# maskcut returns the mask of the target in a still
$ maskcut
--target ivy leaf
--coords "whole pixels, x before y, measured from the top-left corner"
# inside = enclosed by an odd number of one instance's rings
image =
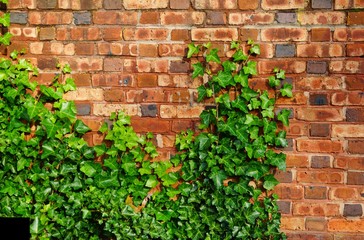
[[[252,45],[252,46],[249,50],[250,54],[253,54],[258,55],[262,52],[260,52],[260,48],[259,45],[256,44]]]
[[[234,84],[232,75],[228,72],[219,71],[219,73],[213,77],[213,81],[217,82],[222,88],[224,88],[229,85],[233,85]]]
[[[206,97],[210,97],[207,95],[209,95],[208,90],[210,89],[208,89],[203,85],[199,86],[197,89],[198,93],[198,97],[197,101],[199,102],[203,101]]]
[[[200,150],[205,150],[210,147],[211,143],[211,140],[207,133],[202,133],[196,137],[196,141],[199,145],[199,150],[202,151]]]
[[[107,167],[112,170],[117,170],[119,167],[119,165],[116,158],[110,158],[112,157],[108,158],[104,160],[104,164],[102,164],[106,167]]]
[[[234,77],[234,81],[237,83],[240,83],[244,88],[248,87],[248,77],[250,77],[246,74],[244,74],[241,70],[238,75],[237,73]]]
[[[251,192],[251,188],[248,184],[248,181],[240,181],[238,184],[234,185],[234,190],[240,194],[243,194]]]
[[[210,124],[216,124],[216,109],[212,109],[208,110],[204,110],[200,115],[201,124],[200,127],[204,129],[210,126]]]
[[[0,36],[0,44],[2,44],[6,46],[10,45],[12,36],[12,34],[8,32],[7,31],[4,35]]]
[[[223,62],[222,65],[224,69],[224,71],[231,72],[236,70],[236,64],[228,60],[227,60]]]
[[[288,143],[286,139],[286,132],[284,131],[280,131],[277,135],[277,137],[275,139],[275,145],[278,147],[287,147],[288,145]]]
[[[278,69],[276,72],[276,77],[279,79],[285,79],[285,71],[281,69]]]
[[[263,91],[265,92],[260,96],[261,104],[262,109],[266,109],[275,104],[275,100],[274,99],[270,99],[268,95],[268,92],[267,91]]]
[[[258,93],[252,89],[248,87],[242,89],[242,94],[241,94],[248,102],[251,98],[256,97],[258,96]]]
[[[269,86],[274,88],[278,86],[279,86],[281,81],[274,76],[269,76],[271,77],[268,77],[269,82]]]
[[[215,48],[211,50],[206,56],[206,61],[208,62],[212,62],[221,63],[221,61],[218,55],[218,49]]]
[[[54,138],[57,133],[58,130],[62,127],[60,123],[56,122],[56,118],[55,120],[54,117],[49,117],[51,118],[46,118],[41,121],[41,122],[44,127],[46,131],[48,139],[49,138]]]
[[[205,71],[205,69],[201,63],[199,61],[198,63],[192,64],[193,70],[194,70],[192,76],[192,78],[195,78],[199,76],[203,76]]]
[[[33,221],[31,225],[30,226],[30,233],[35,234],[39,234],[41,230],[41,226],[40,226],[41,224],[39,220],[39,218],[40,217],[36,216]]]
[[[282,95],[282,96],[293,97],[292,89],[292,85],[290,84],[285,83],[283,87],[283,88],[280,89],[280,91]]]
[[[247,113],[248,113],[248,110],[246,101],[240,96],[239,95],[236,99],[231,102],[232,107],[240,109],[242,112]]]
[[[289,126],[289,117],[291,113],[291,111],[287,109],[284,109],[278,113],[277,118],[278,120],[282,122],[284,126]]]
[[[223,187],[223,182],[227,177],[226,172],[222,170],[218,170],[218,168],[215,168],[209,176],[212,180],[214,183],[217,189],[221,189],[219,188]]]
[[[266,176],[265,175],[264,180],[263,187],[268,190],[272,190],[279,182],[272,174],[270,174]]]
[[[286,167],[286,155],[283,153],[276,153],[272,150],[268,150],[266,154],[267,159],[266,162],[271,165],[277,167],[279,170],[284,171],[285,171]]]
[[[231,103],[230,96],[226,93],[227,94],[223,94],[217,97],[216,98],[216,102],[222,104],[224,104],[222,105],[229,109],[231,109]]]
[[[234,62],[244,61],[248,59],[248,56],[244,54],[244,52],[240,49],[238,49],[233,55]]]
[[[24,104],[25,108],[26,106],[27,113],[30,119],[34,119],[35,117],[39,116],[41,112],[45,109],[44,105],[39,102],[33,102],[30,98],[29,100],[28,98]]]
[[[66,80],[66,84],[62,86],[62,88],[64,91],[65,92],[72,91],[76,90],[76,85],[74,81],[75,80],[71,78],[67,78]],[[71,70],[70,69],[68,70],[67,68],[67,72]],[[62,69],[65,70],[65,67]]]
[[[41,158],[44,159],[51,155],[54,155],[55,153],[53,146],[49,143],[48,142],[44,142],[42,146],[42,153]]]
[[[105,121],[100,128],[99,131],[99,132],[104,133],[108,130],[108,125]]]
[[[232,41],[230,45],[230,49],[238,49],[240,47],[240,43],[237,41]]]
[[[263,117],[267,117],[273,119],[275,115],[274,112],[274,106],[269,106],[269,107],[261,112]]]
[[[169,186],[174,184],[178,182],[180,175],[179,177],[179,173],[176,173],[172,172],[167,174],[166,174],[161,178],[162,182],[163,185],[165,186]]]
[[[188,45],[188,49],[187,58],[191,58],[192,56],[193,55],[199,53],[200,49],[200,46],[197,45],[197,46],[192,43],[191,43],[189,44]]]
[[[84,173],[86,176],[91,177],[92,177],[96,175],[98,171],[98,169],[100,166],[96,163],[91,162],[87,161],[84,161],[81,165],[80,171]]]
[[[84,134],[89,131],[91,130],[88,126],[83,123],[83,121],[82,121],[78,119],[78,121],[77,119],[74,125],[74,128],[77,133]]]
[[[145,185],[146,187],[153,188],[157,186],[159,182],[157,179],[158,178],[154,175],[150,175]]]
[[[243,67],[244,73],[247,74],[253,75],[257,75],[257,62],[255,61],[248,61],[247,65]]]
[[[59,117],[64,119],[65,118],[70,120],[74,120],[76,117],[76,111],[77,113],[76,107],[74,103],[75,102],[63,102],[60,104],[60,108],[58,114]]]

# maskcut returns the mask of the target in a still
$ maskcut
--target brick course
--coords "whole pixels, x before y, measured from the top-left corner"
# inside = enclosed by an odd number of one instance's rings
[[[12,0],[8,5],[12,24],[8,30],[14,35],[12,45],[1,54],[8,54],[14,49],[27,51],[26,56],[38,65],[40,73],[36,80],[45,85],[52,80],[58,63],[71,65],[78,90],[67,94],[66,99],[75,100],[79,115],[93,131],[87,135],[87,142],[96,143],[101,141],[97,131],[101,120],[115,110],[123,110],[132,117],[133,125],[138,132],[156,132],[158,145],[165,157],[174,152],[173,143],[175,134],[188,128],[197,128],[199,114],[205,107],[196,102],[196,88],[202,83],[202,79],[191,80],[191,62],[186,59],[187,45],[193,41],[201,43],[212,42],[213,46],[221,50],[220,57],[225,59],[230,56],[228,49],[231,40],[245,41],[251,38],[261,45],[261,55],[257,57],[259,76],[250,81],[254,87],[266,87],[264,81],[274,67],[283,68],[293,86],[294,98],[277,100],[278,108],[288,108],[292,110],[290,126],[286,128],[290,146],[284,149],[287,154],[287,172],[277,172],[276,176],[281,182],[274,191],[279,197],[278,206],[283,215],[281,229],[287,233],[288,239],[323,239],[327,240],[364,239],[363,199],[364,195],[364,21],[364,0],[358,0],[171,0]]]

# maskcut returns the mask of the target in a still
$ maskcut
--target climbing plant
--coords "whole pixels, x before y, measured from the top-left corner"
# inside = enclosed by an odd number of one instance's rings
[[[63,100],[64,93],[76,89],[73,79],[68,77],[71,70],[68,65],[60,66],[60,71],[49,85],[40,85],[32,79],[37,76],[37,69],[21,56],[21,52],[14,51],[9,58],[0,59],[0,217],[27,217],[31,219],[30,231],[33,239],[235,239],[285,239],[284,235],[279,231],[280,219],[275,196],[270,192],[278,182],[274,177],[274,170],[285,170],[285,154],[280,151],[287,143],[282,125],[288,125],[290,112],[286,110],[276,111],[275,104],[277,97],[292,97],[292,87],[288,84],[282,84],[285,75],[283,70],[275,69],[274,76],[269,77],[268,84],[273,90],[253,90],[250,85],[251,76],[257,74],[256,63],[249,57],[260,53],[259,46],[250,40],[247,45],[231,42],[232,57],[221,60],[216,49],[211,48],[210,44],[198,45],[190,44],[187,58],[193,58],[193,78],[202,78],[205,83],[198,88],[198,102],[205,102],[207,108],[201,113],[200,128],[197,132],[187,130],[176,137],[177,153],[170,159],[156,162],[157,150],[153,143],[153,134],[136,134],[131,125],[130,118],[121,112],[111,114],[109,124],[104,122],[98,132],[104,137],[104,143],[90,147],[82,136],[91,129],[77,118],[75,102]],[[3,15],[0,23],[9,27],[9,15]],[[0,40],[4,45],[9,43],[10,35],[5,34]]]

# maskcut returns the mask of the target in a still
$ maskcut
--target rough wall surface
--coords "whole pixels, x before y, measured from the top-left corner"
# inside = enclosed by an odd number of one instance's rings
[[[14,35],[13,43],[8,50],[26,48],[28,57],[42,70],[37,80],[43,83],[49,82],[57,71],[55,67],[57,63],[70,63],[79,90],[68,95],[68,99],[76,101],[79,115],[95,132],[87,135],[88,141],[96,143],[100,140],[96,132],[102,119],[113,111],[122,109],[132,117],[134,128],[139,132],[155,132],[162,159],[167,157],[174,144],[175,134],[181,130],[194,127],[203,106],[196,103],[196,88],[201,82],[192,81],[189,74],[191,67],[185,58],[187,44],[192,41],[199,42],[211,41],[226,56],[230,40],[246,40],[250,38],[261,44],[262,53],[258,60],[259,78],[255,79],[256,83],[270,74],[275,66],[286,70],[289,81],[293,83],[295,97],[290,100],[279,101],[279,107],[287,107],[293,110],[289,132],[290,146],[286,148],[288,170],[277,175],[281,183],[275,190],[280,198],[279,204],[282,214],[282,228],[290,239],[323,239],[327,240],[364,239],[364,63],[364,0],[10,0],[8,7],[11,13],[12,26],[8,30]]]

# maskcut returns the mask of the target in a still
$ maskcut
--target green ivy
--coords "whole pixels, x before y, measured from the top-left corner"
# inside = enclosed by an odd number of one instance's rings
[[[141,135],[136,133],[131,126],[130,117],[121,112],[111,114],[109,123],[104,123],[99,130],[105,140],[101,145],[89,146],[82,136],[90,130],[77,116],[75,103],[63,99],[63,94],[76,89],[73,79],[67,77],[71,70],[68,64],[60,68],[60,72],[47,87],[31,80],[37,73],[37,69],[20,56],[20,52],[13,52],[10,59],[0,59],[0,163],[0,217],[27,217],[31,219],[30,231],[33,239],[286,239],[279,230],[280,220],[275,196],[270,192],[278,183],[273,174],[276,169],[285,170],[285,154],[278,149],[287,146],[286,133],[281,126],[289,123],[290,110],[275,111],[275,100],[281,96],[292,97],[292,86],[281,82],[285,77],[284,71],[276,69],[268,81],[274,92],[254,90],[249,85],[249,80],[256,72],[256,62],[249,58],[260,53],[259,46],[250,40],[247,54],[238,42],[231,42],[231,49],[235,52],[230,59],[220,59],[217,49],[211,49],[211,44],[198,45],[190,44],[187,55],[199,61],[193,65],[193,78],[202,77],[208,81],[197,89],[199,102],[212,98],[213,105],[201,113],[199,133],[188,130],[176,136],[177,154],[167,161],[156,161],[157,152],[152,134]],[[0,23],[9,26],[9,19],[5,14]],[[7,43],[8,35],[0,36],[0,42]],[[219,71],[213,72],[210,64],[219,65]]]

